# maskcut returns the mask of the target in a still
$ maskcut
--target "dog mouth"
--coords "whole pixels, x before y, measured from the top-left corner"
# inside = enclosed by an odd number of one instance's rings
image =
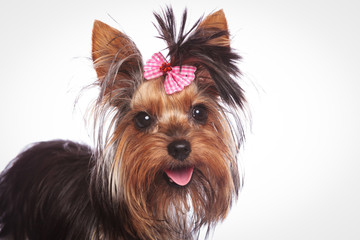
[[[188,184],[190,181],[192,177],[194,169],[194,167],[183,167],[179,168],[171,169],[166,169],[165,172],[169,179],[169,181],[174,183],[180,186],[184,186]]]

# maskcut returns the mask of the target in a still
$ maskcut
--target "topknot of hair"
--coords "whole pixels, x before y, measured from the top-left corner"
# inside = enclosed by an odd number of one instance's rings
[[[185,9],[183,13],[179,31],[177,32],[174,12],[171,7],[168,7],[160,13],[154,13],[156,19],[158,23],[157,29],[159,33],[158,37],[167,43],[168,53],[171,65],[193,65],[200,69],[205,69],[210,75],[215,84],[218,93],[222,100],[231,106],[243,108],[245,101],[244,91],[235,80],[242,74],[238,67],[238,63],[242,58],[227,44],[214,44],[214,39],[225,38],[229,38],[229,31],[217,27],[216,24],[209,26],[202,26],[203,16],[199,19],[191,26],[190,30],[185,31],[187,19],[187,10]]]

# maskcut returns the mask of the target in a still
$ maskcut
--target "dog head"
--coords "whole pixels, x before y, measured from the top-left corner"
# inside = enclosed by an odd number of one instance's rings
[[[241,183],[237,162],[237,153],[244,136],[239,114],[244,109],[245,99],[243,90],[234,79],[241,74],[235,63],[241,59],[230,46],[229,33],[225,16],[222,10],[197,21],[187,33],[184,29],[187,17],[184,11],[180,31],[176,33],[174,13],[170,7],[161,14],[155,14],[160,37],[167,42],[168,60],[159,53],[154,55],[144,66],[141,54],[132,40],[121,32],[99,21],[95,21],[92,39],[92,56],[98,79],[97,84],[100,88],[100,94],[94,109],[97,124],[100,128],[98,154],[92,174],[91,183],[94,201],[104,222],[101,230],[105,236],[108,228],[116,228],[117,219],[121,219],[127,235],[132,238],[149,239],[191,239],[197,236],[201,227],[207,226],[208,230],[227,215],[233,201],[237,196]],[[168,84],[177,86],[176,91],[169,91]],[[112,219],[112,223],[107,224],[105,219]],[[186,83],[179,83],[182,79]]]

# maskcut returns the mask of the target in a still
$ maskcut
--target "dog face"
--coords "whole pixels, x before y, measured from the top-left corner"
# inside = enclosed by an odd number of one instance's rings
[[[93,32],[93,50],[92,54],[101,92],[94,109],[98,126],[102,129],[107,117],[109,129],[105,137],[100,135],[97,161],[94,168],[91,185],[96,197],[94,201],[102,211],[106,218],[114,218],[118,215],[126,216],[126,227],[134,238],[149,239],[190,239],[197,235],[201,226],[211,226],[224,219],[238,193],[240,182],[236,157],[243,133],[237,110],[242,108],[245,101],[242,90],[232,78],[238,71],[234,64],[239,58],[230,47],[226,20],[223,12],[219,11],[196,23],[188,34],[182,33],[186,17],[184,13],[182,26],[177,42],[173,38],[173,12],[168,8],[163,17],[155,15],[159,23],[160,36],[168,43],[171,66],[191,65],[196,67],[195,80],[181,91],[171,94],[166,93],[164,86],[165,75],[149,80],[145,80],[141,55],[133,42],[127,36],[99,21],[95,22]]]

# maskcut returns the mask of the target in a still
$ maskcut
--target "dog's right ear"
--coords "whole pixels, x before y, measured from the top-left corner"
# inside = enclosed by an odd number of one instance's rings
[[[102,87],[105,95],[119,89],[124,89],[134,88],[137,82],[141,81],[143,79],[139,75],[142,71],[142,58],[140,53],[135,44],[128,36],[100,21],[95,20],[93,27],[92,38],[92,57],[95,70],[96,70],[100,86]]]

